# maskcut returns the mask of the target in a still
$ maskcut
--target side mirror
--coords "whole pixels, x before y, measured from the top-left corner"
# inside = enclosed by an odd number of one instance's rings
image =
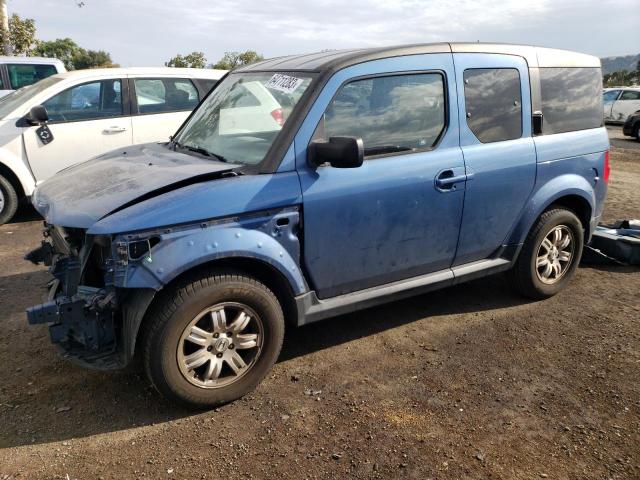
[[[29,113],[27,114],[26,119],[31,125],[41,125],[47,122],[49,119],[47,111],[45,107],[41,105],[36,105],[31,108]]]
[[[364,156],[364,147],[362,139],[353,137],[332,137],[327,141],[313,141],[309,146],[309,162],[316,167],[328,162],[334,168],[354,168],[359,167],[363,164]]]

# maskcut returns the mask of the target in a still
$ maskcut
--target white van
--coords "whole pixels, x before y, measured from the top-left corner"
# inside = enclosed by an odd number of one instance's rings
[[[624,123],[629,116],[640,109],[640,87],[622,87],[606,89],[603,93],[604,120],[609,123]]]
[[[40,57],[26,57],[0,56],[0,97],[3,97],[13,91],[33,84],[41,80],[57,73],[67,72],[64,65],[60,60],[52,58]]]
[[[168,141],[198,103],[227,71],[206,69],[154,68],[111,68],[75,71],[57,74],[14,92],[0,99],[0,225],[11,219],[21,198],[30,196],[35,186],[62,169],[111,150],[139,143]]]

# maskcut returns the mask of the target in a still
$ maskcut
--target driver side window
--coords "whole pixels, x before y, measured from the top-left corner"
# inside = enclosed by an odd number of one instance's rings
[[[123,109],[121,83],[119,79],[106,80],[91,82],[75,86],[61,92],[42,104],[47,110],[51,122],[65,122],[100,119],[121,116],[123,115]]]
[[[316,131],[313,139],[347,136],[362,138],[366,157],[399,152],[405,152],[430,149],[436,144],[445,128],[445,100],[443,75],[436,73],[423,73],[376,77],[353,81],[343,86],[330,103]]]

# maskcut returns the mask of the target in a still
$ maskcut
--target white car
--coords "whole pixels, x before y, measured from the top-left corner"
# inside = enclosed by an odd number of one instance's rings
[[[629,116],[640,109],[640,87],[621,87],[619,88],[612,88],[606,89],[603,93],[604,117],[605,122],[614,123],[624,123]]]
[[[13,91],[33,84],[41,80],[57,73],[67,72],[65,66],[60,60],[52,58],[40,57],[26,57],[0,56],[0,97],[7,95]]]
[[[219,134],[224,135],[240,134],[260,131],[265,132],[280,130],[284,123],[286,111],[274,96],[260,81],[250,81],[237,85],[235,94],[227,107],[220,110]]]
[[[53,75],[37,83],[14,92],[0,99],[0,225],[8,221],[14,214],[20,198],[30,196],[36,185],[63,169],[111,150],[141,143],[168,141],[192,110],[226,72],[222,70],[166,68],[112,68],[75,71]]]

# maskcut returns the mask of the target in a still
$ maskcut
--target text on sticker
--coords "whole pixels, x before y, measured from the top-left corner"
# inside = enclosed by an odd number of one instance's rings
[[[295,77],[282,74],[274,74],[268,82],[266,83],[266,87],[272,89],[280,91],[286,93],[292,93],[303,83],[303,79]]]

